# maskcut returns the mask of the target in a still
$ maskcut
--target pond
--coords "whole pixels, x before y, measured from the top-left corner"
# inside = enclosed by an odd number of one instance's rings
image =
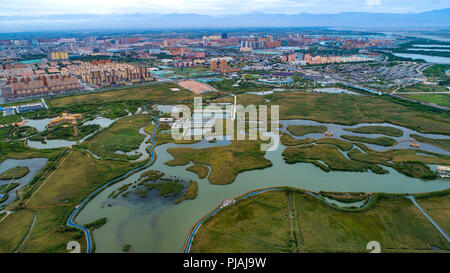
[[[38,141],[34,141],[27,139],[26,144],[32,148],[41,149],[45,149],[65,147],[73,146],[83,142],[84,141],[95,134],[97,132],[94,132],[77,141],[72,141],[61,139],[45,139],[45,143]],[[81,125],[91,125],[95,124],[99,125],[102,129],[108,127],[118,119],[114,119],[114,120],[102,117],[99,116],[92,120],[86,122]],[[26,125],[36,128],[40,132],[44,131],[46,126],[51,119],[42,119],[38,120],[27,120]]]
[[[45,166],[47,162],[47,158],[34,158],[30,159],[7,159],[0,163],[0,174],[7,170],[11,168],[21,166],[29,168],[29,173],[23,177],[19,179],[15,179],[12,183],[19,183],[19,185],[8,193],[8,199],[2,203],[0,203],[0,207],[6,206],[16,200],[16,192],[21,188],[30,182],[31,182],[39,170],[40,170]],[[7,185],[11,180],[0,180],[0,185]]]
[[[311,90],[314,92],[332,93],[344,93],[354,95],[359,95],[359,96],[364,95],[356,92],[355,92],[340,88],[318,88]]]
[[[327,127],[327,131],[333,132],[333,138],[344,139],[340,136],[342,135],[360,136],[373,138],[382,137],[386,137],[386,135],[378,134],[368,134],[356,133],[344,130],[344,128],[356,128],[364,126],[390,126],[402,130],[403,134],[401,137],[395,137],[387,136],[397,141],[414,140],[410,135],[415,134],[429,138],[444,139],[448,139],[448,136],[436,134],[424,134],[411,129],[400,126],[387,123],[362,123],[351,126],[341,125],[330,123],[322,123],[309,120],[303,120],[300,119],[296,120],[283,120],[279,123],[286,127],[292,125],[317,125],[315,126],[323,125]],[[450,155],[450,152],[430,144],[417,141],[414,141],[420,144],[419,149],[431,152]],[[286,129],[285,133],[289,134],[293,137],[298,139],[313,138],[315,139],[325,137],[324,133],[315,133],[307,134],[301,137],[295,136]],[[365,145],[374,150],[379,151],[383,151],[389,148],[388,147],[364,143]],[[409,142],[407,141],[398,144],[392,149],[405,149],[409,148]]]
[[[393,55],[406,58],[418,59],[422,59],[426,61],[427,62],[441,64],[449,64],[450,62],[450,58],[446,57],[437,56],[423,55],[419,54],[399,53],[393,53]]]
[[[247,192],[268,187],[275,187],[288,186],[314,191],[357,192],[418,193],[436,191],[445,189],[449,187],[449,181],[444,179],[438,179],[426,182],[415,178],[411,178],[397,172],[393,168],[384,167],[390,174],[380,175],[369,172],[349,172],[333,171],[328,173],[313,165],[308,163],[286,164],[282,158],[283,145],[274,151],[266,153],[265,157],[273,163],[272,167],[263,169],[243,172],[238,175],[233,183],[226,185],[211,185],[207,179],[199,179],[197,175],[185,169],[190,165],[169,167],[163,163],[173,158],[166,150],[171,147],[186,147],[201,148],[222,145],[229,145],[230,141],[218,141],[212,144],[204,140],[198,143],[186,145],[168,144],[161,145],[155,148],[157,158],[153,165],[106,189],[90,201],[77,217],[76,221],[81,224],[86,224],[103,217],[107,217],[107,224],[93,232],[96,246],[96,252],[121,252],[124,244],[131,244],[134,252],[181,252],[191,227],[201,218],[207,214],[223,200],[227,198],[232,198]],[[150,169],[161,171],[167,175],[198,181],[198,197],[194,200],[188,200],[176,205],[171,200],[162,198],[153,194],[144,199],[130,195],[126,198],[112,199],[108,197],[113,191],[125,184],[135,182],[143,172]]]

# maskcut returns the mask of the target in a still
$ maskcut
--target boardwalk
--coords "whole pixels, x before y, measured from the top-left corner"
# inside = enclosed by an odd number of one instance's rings
[[[413,203],[422,213],[436,228],[447,240],[449,243],[450,241],[450,240],[448,236],[438,225],[422,208],[416,201],[414,196],[410,195],[409,195],[405,197],[409,199],[413,202]]]

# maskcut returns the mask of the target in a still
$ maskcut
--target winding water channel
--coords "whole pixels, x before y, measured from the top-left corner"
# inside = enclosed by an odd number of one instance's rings
[[[170,147],[187,147],[200,148],[224,145],[229,145],[230,141],[218,141],[212,144],[204,140],[198,143],[185,145],[169,144],[161,145],[155,148],[157,158],[154,164],[133,174],[122,181],[108,187],[89,201],[76,217],[76,222],[83,225],[103,217],[107,217],[108,223],[93,232],[96,246],[96,252],[121,252],[124,244],[131,244],[133,252],[183,252],[183,246],[191,228],[196,222],[220,204],[223,199],[235,197],[244,193],[263,188],[289,186],[314,191],[358,192],[416,193],[436,191],[449,188],[450,182],[444,179],[438,179],[431,181],[424,181],[406,176],[397,172],[393,168],[382,167],[389,170],[389,174],[380,175],[369,172],[360,173],[335,171],[327,173],[309,163],[286,164],[282,157],[283,145],[273,152],[267,152],[266,156],[274,165],[269,168],[240,173],[232,184],[226,185],[211,185],[207,179],[199,179],[196,174],[184,170],[190,165],[169,167],[163,163],[173,158],[167,151]],[[175,205],[172,200],[159,197],[156,192],[150,193],[147,198],[143,199],[134,194],[129,194],[127,198],[120,197],[116,199],[107,198],[111,193],[123,185],[137,181],[142,173],[149,169],[161,171],[168,175],[198,181],[198,197],[194,200],[189,200]],[[345,126],[333,124],[323,124],[338,137],[343,134],[375,137],[379,135],[356,134],[342,129],[349,127],[358,127],[364,125],[389,125],[403,130],[404,136],[395,139],[399,140],[409,138],[409,134],[414,133],[428,137],[441,138],[449,138],[443,135],[422,134],[402,127],[389,124],[361,124],[354,126]],[[296,124],[319,124],[313,121],[301,120],[282,121],[283,125]],[[421,149],[448,154],[448,152],[431,145],[421,144]],[[323,134],[309,134],[301,137],[323,137]],[[385,149],[387,148],[374,145],[368,145],[375,149]],[[402,147],[401,143],[396,149],[410,147]]]
[[[18,167],[18,166],[23,167],[29,167],[29,172],[24,177],[14,180],[13,183],[18,183],[19,185],[8,193],[8,199],[4,201],[4,202],[0,204],[0,208],[5,206],[11,203],[16,200],[16,192],[21,188],[33,180],[33,179],[40,169],[41,170],[47,163],[47,158],[33,158],[29,159],[7,159],[0,163],[0,173],[1,173],[11,168]],[[12,181],[9,180],[0,180],[0,185],[6,185]]]

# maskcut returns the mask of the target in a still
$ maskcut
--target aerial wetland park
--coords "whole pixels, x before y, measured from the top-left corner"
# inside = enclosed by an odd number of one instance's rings
[[[208,36],[199,32],[124,34],[78,34],[74,37],[37,39],[35,43],[8,41],[0,45],[0,53],[8,51],[0,65],[1,93],[0,110],[0,252],[7,253],[158,253],[368,253],[374,241],[382,253],[447,253],[450,249],[450,127],[450,64],[398,56],[412,52],[447,59],[450,42],[412,36],[315,28],[276,32],[245,30]],[[12,60],[9,55],[24,48],[39,49],[41,53]]]
[[[450,165],[448,113],[399,102],[385,96],[317,93],[301,91],[285,91],[263,97],[249,94],[237,94],[237,102],[245,105],[256,101],[261,105],[277,103],[280,107],[279,147],[273,151],[260,151],[260,140],[174,140],[170,134],[170,125],[162,119],[171,115],[162,105],[184,104],[191,106],[195,94],[187,90],[171,91],[176,86],[170,82],[107,92],[46,99],[48,108],[25,114],[24,120],[48,122],[53,117],[78,120],[76,125],[48,127],[41,131],[33,127],[2,128],[1,170],[2,214],[0,225],[1,252],[66,252],[67,243],[74,240],[80,242],[82,252],[339,252],[364,252],[367,241],[379,241],[385,252],[447,251],[450,244],[440,231],[446,232],[450,229],[448,180],[435,172],[437,165]],[[232,103],[233,97],[218,91],[202,95],[207,104]],[[70,132],[77,126],[79,133],[75,138]],[[426,211],[426,216],[415,206],[416,202]],[[80,114],[74,118],[67,113]]]

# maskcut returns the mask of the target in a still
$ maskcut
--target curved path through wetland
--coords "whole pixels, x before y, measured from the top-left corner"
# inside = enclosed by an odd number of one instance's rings
[[[383,151],[380,152],[385,152],[389,151],[399,144],[403,142],[412,142],[416,143],[417,141],[413,139],[405,139],[407,140],[402,140],[398,141],[392,145],[392,146],[387,149]]]
[[[147,148],[151,155],[149,161],[144,165],[129,171],[123,175],[108,182],[93,192],[80,203],[76,208],[69,218],[67,222],[67,226],[74,227],[80,229],[85,233],[87,244],[87,248],[86,252],[89,253],[91,252],[92,244],[92,239],[89,230],[85,227],[74,222],[75,217],[83,206],[94,196],[98,193],[112,184],[123,179],[137,171],[141,170],[147,167],[152,164],[155,157],[155,153],[153,149],[156,144],[154,140],[157,130],[160,124],[159,117],[157,115],[157,124],[152,135],[151,140],[152,144]],[[146,111],[151,112],[146,108],[150,103],[144,106]]]

